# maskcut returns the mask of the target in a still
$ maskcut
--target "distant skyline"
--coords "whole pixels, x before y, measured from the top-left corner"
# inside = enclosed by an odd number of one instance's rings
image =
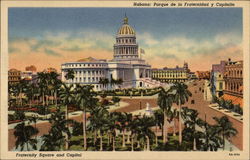
[[[182,66],[184,61],[188,62],[189,66],[192,71],[201,70],[211,70],[211,65],[230,58],[233,60],[242,60],[243,56],[242,51],[242,8],[138,8],[9,8],[8,16],[9,28],[9,61],[10,68],[15,68],[20,70],[24,70],[26,66],[35,65],[40,71],[48,67],[53,67],[60,71],[61,64],[67,62],[89,57],[105,59],[112,59],[116,33],[122,23],[125,13],[129,19],[129,24],[135,29],[139,46],[144,49],[146,53],[143,57],[154,68]]]

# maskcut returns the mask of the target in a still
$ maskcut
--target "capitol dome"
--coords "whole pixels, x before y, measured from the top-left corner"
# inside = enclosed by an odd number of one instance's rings
[[[120,28],[117,33],[117,35],[125,36],[126,35],[135,35],[135,31],[134,30],[128,23],[128,19],[125,15],[123,22],[123,24]]]

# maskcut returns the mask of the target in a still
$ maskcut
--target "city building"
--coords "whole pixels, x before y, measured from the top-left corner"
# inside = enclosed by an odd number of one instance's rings
[[[8,82],[11,86],[11,84],[15,84],[19,82],[21,79],[21,71],[20,71],[16,69],[10,69],[8,72]]]
[[[225,88],[225,83],[224,79],[225,67],[227,62],[225,61],[221,61],[220,64],[213,64],[212,67],[211,75],[209,76],[211,76],[210,81],[211,79],[211,90],[213,95],[219,97],[221,97],[223,95],[223,91]]]
[[[189,79],[192,80],[197,80],[198,79],[195,73],[196,72],[189,72]]]
[[[235,61],[233,62],[230,58],[225,66],[225,72],[224,76],[225,84],[225,88],[223,91],[224,93],[223,98],[226,100],[231,100],[233,104],[237,105],[241,105],[239,106],[243,107],[243,61]]]
[[[128,19],[125,15],[122,26],[119,29],[116,35],[116,42],[113,47],[113,60],[98,59],[90,57],[79,60],[75,62],[68,62],[61,65],[62,75],[62,81],[70,84],[74,84],[78,83],[83,84],[89,84],[94,86],[94,90],[113,89],[120,87],[124,88],[139,87],[153,87],[161,85],[159,82],[151,80],[151,66],[143,60],[139,54],[138,45],[136,41],[136,35],[135,31],[128,23]],[[105,85],[100,83],[100,79],[106,79],[110,82],[114,80],[122,79],[123,83],[119,86],[110,84]],[[73,70],[75,74],[74,79],[66,79],[65,76],[69,70]]]
[[[199,80],[204,79],[205,80],[209,80],[210,78],[210,71],[198,71],[197,70],[196,75]]]
[[[162,69],[152,69],[152,78],[158,81],[165,83],[183,82],[188,81],[190,77],[189,75],[190,71],[188,67],[188,63],[184,62],[184,63],[183,67],[179,67],[177,66],[174,68],[168,68],[166,67]]]

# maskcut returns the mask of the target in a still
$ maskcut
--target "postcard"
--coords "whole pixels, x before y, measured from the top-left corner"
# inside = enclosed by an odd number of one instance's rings
[[[249,160],[249,36],[249,1],[79,1],[27,1],[1,1],[1,84],[1,148],[0,153],[1,159],[93,159],[205,159],[228,160],[232,159]]]

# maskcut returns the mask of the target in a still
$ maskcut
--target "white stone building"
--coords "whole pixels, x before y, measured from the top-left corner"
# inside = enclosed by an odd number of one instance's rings
[[[73,84],[77,83],[84,84],[89,84],[94,86],[94,90],[113,89],[118,88],[118,85],[103,85],[99,83],[101,78],[107,78],[110,82],[112,78],[113,79],[117,80],[122,78],[123,82],[119,87],[124,88],[128,88],[135,87],[133,88],[148,87],[155,87],[161,85],[161,83],[157,81],[151,79],[151,66],[145,62],[146,61],[140,58],[139,53],[138,45],[136,41],[136,34],[134,30],[128,23],[128,18],[125,16],[123,24],[119,29],[116,35],[116,42],[113,47],[114,47],[114,52],[112,60],[107,60],[97,59],[90,57],[73,62],[69,62],[62,64],[61,68],[62,70],[62,81]],[[70,68],[75,72],[75,78],[72,80],[66,80],[65,76]]]

